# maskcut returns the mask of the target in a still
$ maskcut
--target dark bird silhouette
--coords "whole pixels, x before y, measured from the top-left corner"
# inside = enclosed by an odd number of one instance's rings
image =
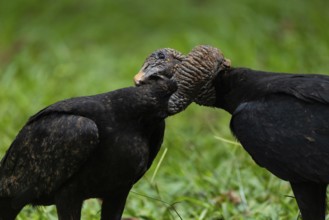
[[[80,219],[82,205],[84,200],[90,198],[100,198],[102,202],[101,219],[120,220],[127,196],[134,183],[139,180],[151,165],[162,144],[165,126],[165,119],[168,115],[168,101],[170,97],[177,89],[177,85],[174,81],[163,78],[154,77],[139,87],[129,87],[106,93],[92,96],[74,98],[58,102],[45,108],[30,118],[26,124],[20,131],[3,158],[0,165],[0,220],[7,220],[14,219],[25,205],[56,205],[59,219],[66,220]],[[162,49],[152,54],[152,65],[150,69],[162,70],[162,74],[166,74],[165,70],[171,71],[173,65],[181,60],[182,56],[170,49]]]
[[[244,148],[258,165],[265,168],[278,177],[284,180],[289,181],[304,220],[324,220],[326,207],[326,190],[329,180],[329,76],[314,74],[293,74],[258,71],[245,68],[228,68],[217,72],[214,80],[204,85],[195,101],[199,104],[223,109],[232,114],[230,125],[231,130]]]
[[[265,168],[278,177],[284,180],[289,181],[304,220],[325,220],[326,198],[326,189],[329,182],[329,164],[328,160],[329,152],[329,108],[329,77],[324,75],[275,73],[259,71],[243,68],[234,68],[218,73],[214,83],[216,92],[207,97],[198,97],[196,101],[202,100],[202,104],[226,110],[233,115],[229,126],[236,137],[258,165]]]

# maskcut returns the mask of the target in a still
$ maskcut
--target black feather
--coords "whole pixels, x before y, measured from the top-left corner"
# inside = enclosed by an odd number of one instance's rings
[[[103,202],[101,218],[108,219],[120,219],[128,193],[135,182],[139,180],[151,165],[162,143],[165,125],[164,119],[168,116],[167,111],[169,96],[177,90],[176,83],[169,80],[159,80],[139,87],[130,87],[98,95],[68,99],[51,105],[32,116],[18,134],[1,162],[0,173],[0,219],[13,219],[26,204],[39,205],[45,205],[56,204],[59,218],[66,219],[79,219],[82,201],[89,198],[100,198]]]
[[[290,182],[304,220],[325,220],[325,209],[326,187],[329,181],[329,76],[314,74],[293,74],[265,72],[242,68],[233,68],[218,74],[214,84],[216,91],[216,103],[207,105],[224,109],[232,114],[231,125],[231,130],[257,164],[267,169],[280,178]]]

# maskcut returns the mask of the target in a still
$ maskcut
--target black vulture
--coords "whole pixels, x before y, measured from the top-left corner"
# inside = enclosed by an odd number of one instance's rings
[[[265,168],[278,177],[284,180],[289,181],[304,220],[324,220],[326,207],[326,189],[329,182],[329,129],[329,82],[329,76],[314,74],[293,74],[258,71],[246,68],[232,68],[218,73],[212,85],[202,89],[206,91],[215,88],[215,93],[209,93],[205,96],[199,96],[195,101],[204,105],[224,109],[232,115],[230,127],[235,136],[257,164]]]
[[[231,67],[218,71],[214,80],[205,84],[195,100],[197,104],[224,109],[232,115],[230,127],[234,135],[241,143],[244,148],[258,165],[265,168],[278,177],[284,180],[289,181],[304,220],[325,220],[326,200],[326,190],[329,180],[329,76],[317,74],[293,74],[258,71],[246,68],[235,68]],[[229,66],[229,60],[226,65]]]
[[[114,220],[121,219],[127,195],[135,182],[139,180],[151,165],[162,144],[165,126],[164,119],[183,110],[190,104],[204,84],[214,78],[214,72],[220,70],[222,60],[215,50],[205,47],[196,47],[187,57],[177,51],[168,48],[157,50],[147,58],[139,74],[135,77],[136,87],[130,87],[98,95],[74,98],[58,102],[42,110],[30,118],[24,127],[20,131],[0,163],[0,220],[14,219],[22,208],[27,204],[38,205],[56,205],[59,219],[80,219],[82,203],[86,198],[102,198],[102,207],[101,218]],[[199,73],[198,80],[194,80],[194,86],[190,85],[188,74]],[[180,71],[182,76],[179,82],[171,78],[174,71]],[[140,78],[147,74],[152,74],[144,78]]]
[[[91,96],[72,98],[58,102],[45,108],[30,118],[18,134],[0,163],[0,220],[7,220],[14,219],[25,205],[30,204],[37,206],[56,204],[59,219],[66,220],[80,219],[83,200],[90,198],[98,198],[102,200],[101,219],[120,220],[127,196],[134,183],[139,180],[151,165],[162,144],[165,126],[165,118],[169,115],[168,104],[169,97],[177,90],[177,84],[173,81],[165,78],[155,77],[140,86],[125,88],[102,94]],[[184,57],[174,50],[166,48],[155,52],[151,55],[153,66],[149,67],[165,74],[165,71],[172,71],[172,67]],[[176,112],[170,111],[170,115]]]

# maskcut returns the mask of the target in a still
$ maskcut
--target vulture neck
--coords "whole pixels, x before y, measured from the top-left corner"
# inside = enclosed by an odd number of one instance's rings
[[[263,97],[268,93],[264,84],[267,80],[280,74],[276,73],[257,71],[245,68],[232,68],[222,73],[220,72],[217,76],[215,80],[216,101],[213,107],[221,108],[232,114],[241,103],[255,100],[259,99]]]

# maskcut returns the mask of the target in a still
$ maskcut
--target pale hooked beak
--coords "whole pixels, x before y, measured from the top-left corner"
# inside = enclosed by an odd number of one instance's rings
[[[134,81],[135,85],[140,85],[143,81],[145,78],[145,72],[144,70],[149,66],[147,65],[149,64],[145,63],[140,70],[134,77]]]
[[[138,72],[139,73],[134,76],[134,81],[135,85],[140,85],[143,80],[145,74],[142,70]]]
[[[151,66],[147,63],[145,63],[140,70],[134,77],[134,81],[136,86],[138,86],[144,83],[149,79],[167,79],[169,78],[165,75],[162,75],[161,69],[158,67]]]

